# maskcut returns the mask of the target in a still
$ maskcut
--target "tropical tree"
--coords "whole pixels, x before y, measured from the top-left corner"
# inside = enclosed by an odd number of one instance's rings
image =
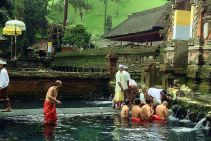
[[[47,12],[48,1],[46,0],[24,0],[24,7],[25,7],[23,15],[23,19],[25,23],[27,28],[26,32],[27,36],[28,39],[30,44],[34,43],[35,41],[35,37],[36,33],[38,33],[42,35],[42,36],[46,35],[47,31],[47,22],[46,18]]]
[[[73,24],[74,22],[75,24],[76,15],[78,11],[79,11],[79,13],[82,21],[83,17],[83,10],[86,10],[87,11],[91,9],[92,7],[93,6],[89,3],[87,2],[89,1],[83,0],[69,0],[69,2],[72,6],[74,10]]]
[[[1,26],[3,27],[6,21],[13,17],[13,16],[14,12],[13,14],[14,6],[14,1],[12,0],[0,0],[0,26]]]
[[[64,0],[64,17],[63,26],[65,27],[67,22],[68,10],[68,0]]]
[[[24,6],[24,0],[15,0],[15,12],[14,13],[15,17],[19,20],[23,20],[23,16],[24,10],[25,9]]]
[[[119,5],[121,0],[113,0],[111,1],[115,1],[117,5],[116,14],[117,17],[119,14]]]
[[[75,46],[79,48],[89,48],[91,36],[91,34],[85,30],[87,29],[82,25],[78,24],[80,25],[73,26],[69,28],[67,26],[65,33],[64,32],[63,43],[65,44],[69,44],[73,46]]]

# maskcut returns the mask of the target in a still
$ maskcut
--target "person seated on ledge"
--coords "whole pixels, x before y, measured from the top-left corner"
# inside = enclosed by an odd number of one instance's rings
[[[132,108],[132,122],[139,123],[141,122],[141,118],[140,120],[141,114],[140,116],[141,112],[140,103],[140,99],[136,98],[135,100],[135,104]]]
[[[167,120],[168,116],[168,102],[167,101],[163,101],[163,103],[157,106],[155,110],[155,115],[152,115],[155,117],[152,117],[152,119],[157,120]]]
[[[44,104],[44,122],[47,123],[53,123],[57,121],[56,105],[56,104],[60,104],[62,103],[58,100],[57,99],[58,91],[60,87],[61,89],[62,83],[60,80],[56,80],[54,85],[49,88],[47,92]]]
[[[127,119],[129,116],[129,112],[130,100],[128,99],[125,100],[125,105],[122,107],[121,112],[121,118]]]
[[[141,109],[141,120],[147,121],[150,120],[150,119],[154,112],[152,108],[152,100],[150,99],[146,99],[146,103]]]

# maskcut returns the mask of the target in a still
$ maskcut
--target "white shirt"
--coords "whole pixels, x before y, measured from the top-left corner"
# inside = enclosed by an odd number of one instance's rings
[[[6,88],[9,84],[9,77],[6,69],[4,67],[0,72],[0,88]]]
[[[128,85],[127,82],[131,79],[130,75],[127,71],[123,70],[122,72],[123,78],[121,83],[124,90],[128,89]]]
[[[129,79],[129,86],[137,86],[137,82],[136,84],[135,80],[131,79]]]
[[[116,76],[116,80],[115,91],[117,92],[121,92],[121,88],[118,83],[119,81],[121,83],[123,77],[121,72],[119,71],[117,72],[115,78]]]
[[[161,96],[160,91],[161,93],[162,89],[153,88],[149,88],[148,91],[148,95],[151,96],[156,99],[158,103],[161,103]]]

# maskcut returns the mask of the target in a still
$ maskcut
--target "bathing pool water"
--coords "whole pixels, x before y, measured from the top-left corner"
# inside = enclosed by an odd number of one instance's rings
[[[42,141],[46,140],[65,141],[210,141],[211,137],[209,131],[202,129],[193,129],[196,124],[186,120],[179,120],[171,116],[167,122],[157,122],[143,123],[139,125],[135,125],[131,123],[131,120],[127,121],[122,121],[117,113],[88,113],[84,114],[83,113],[79,114],[58,114],[58,120],[56,125],[43,125],[43,115],[29,115],[21,116],[5,117],[0,119],[0,140],[5,141]],[[89,110],[89,107],[83,107],[88,110]]]

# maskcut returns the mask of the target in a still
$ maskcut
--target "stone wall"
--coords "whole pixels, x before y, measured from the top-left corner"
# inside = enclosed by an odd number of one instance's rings
[[[209,99],[206,101],[207,99],[204,98],[204,99],[197,100],[197,97],[193,98],[181,97],[177,97],[177,99],[174,103],[174,104],[171,108],[174,113],[175,116],[181,119],[188,119],[192,121],[196,122],[200,121],[200,119],[204,118],[209,111],[211,111],[211,107]]]
[[[154,55],[155,53],[153,49],[152,52],[148,54],[118,54],[118,57],[117,64],[123,64],[127,66],[128,66],[128,71],[131,75],[132,79],[133,79],[140,83],[146,83],[147,72],[146,71],[149,66],[154,63],[155,63],[155,57]],[[150,74],[153,75],[155,74]]]
[[[34,74],[25,75],[23,74],[28,72],[24,72],[21,74],[15,74],[11,72],[9,72],[10,78],[10,83],[8,91],[11,98],[13,98],[20,97],[18,98],[24,97],[24,99],[37,98],[44,98],[48,89],[52,84],[53,86],[54,81],[58,79],[62,81],[63,85],[59,94],[61,97],[72,98],[94,98],[109,97],[108,85],[109,83],[109,75],[107,74],[90,74],[90,75],[87,73],[80,76],[77,74],[63,73],[55,72],[55,75],[52,71],[49,76],[49,73],[42,73],[42,75],[37,75],[41,73],[39,72],[34,72]]]

